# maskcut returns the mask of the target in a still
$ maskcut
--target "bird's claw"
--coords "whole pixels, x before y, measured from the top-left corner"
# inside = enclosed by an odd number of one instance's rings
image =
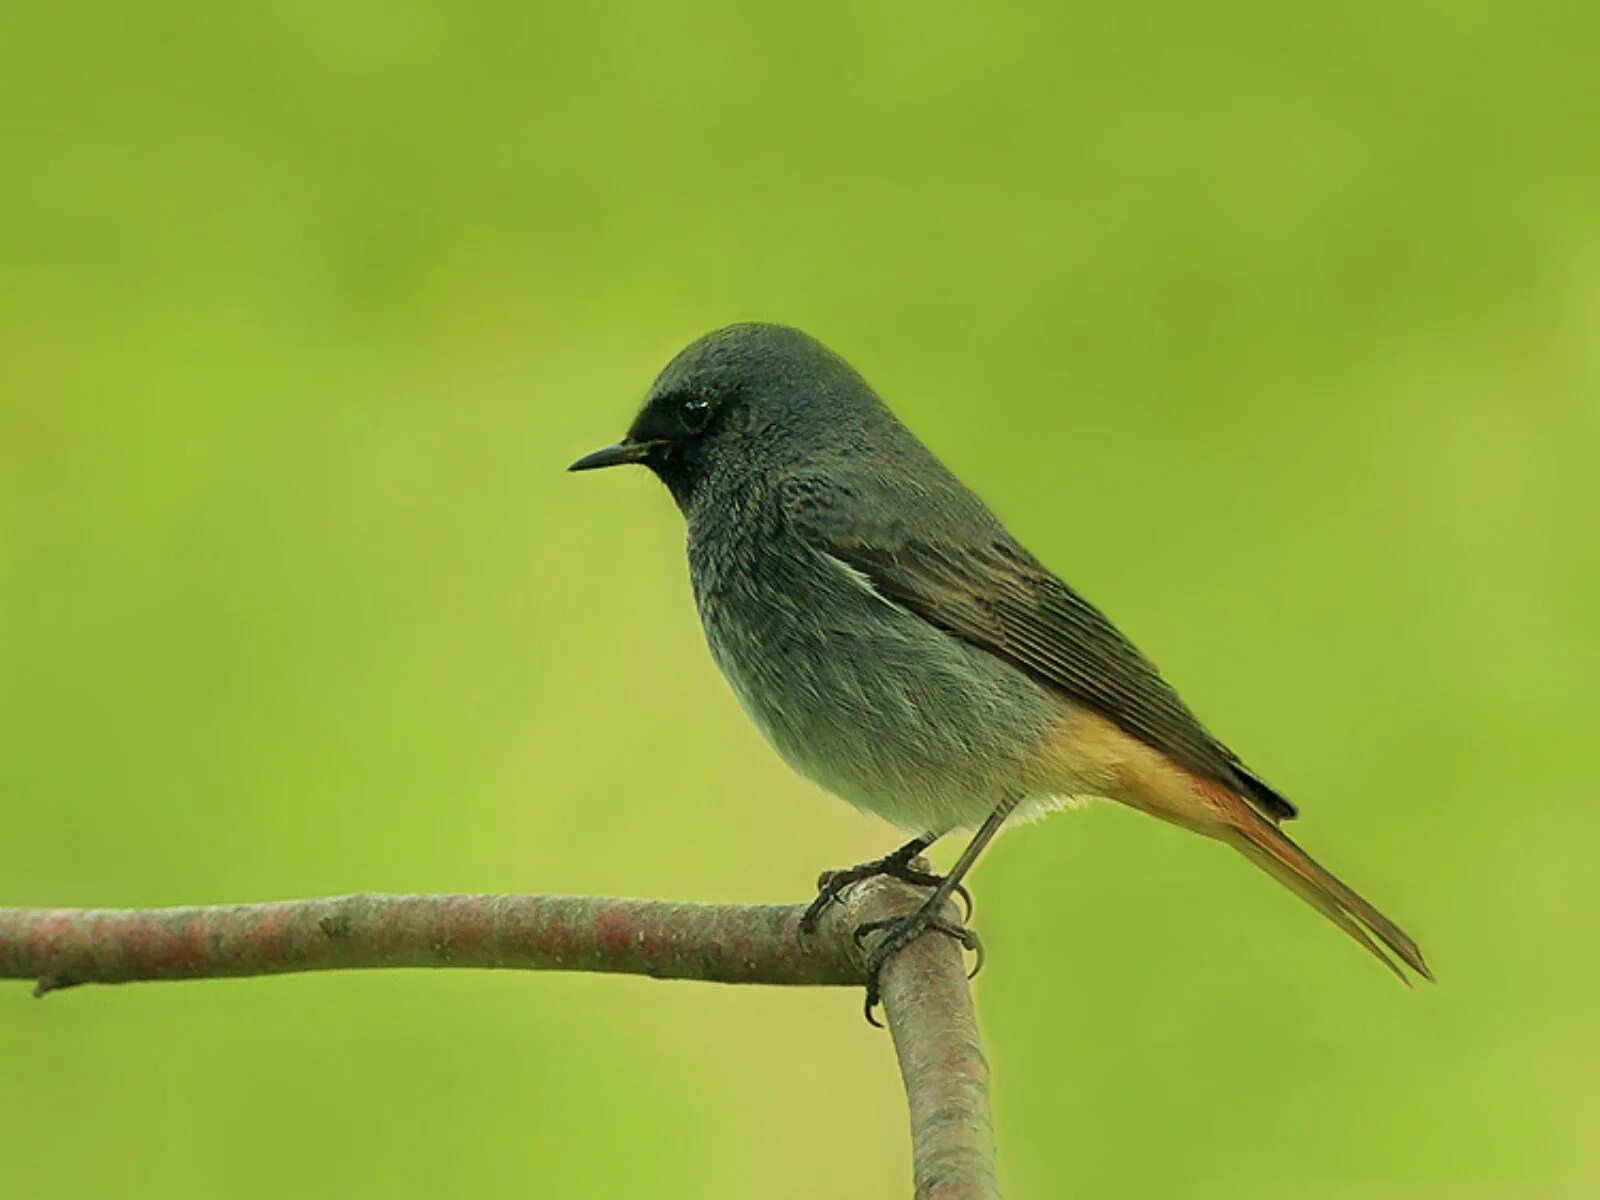
[[[801,917],[796,929],[796,941],[801,942],[815,932],[821,917],[831,905],[838,901],[848,888],[867,879],[882,876],[915,886],[936,889],[945,882],[944,877],[914,868],[907,862],[892,856],[847,868],[822,871],[817,880],[818,893]],[[960,898],[964,911],[963,922],[969,922],[973,916],[974,904],[971,894],[964,885],[957,885],[952,894]]]
[[[876,1027],[882,1027],[873,1012],[881,1000],[881,972],[890,958],[926,931],[932,930],[954,939],[966,950],[974,952],[976,960],[967,978],[974,978],[984,966],[985,954],[982,942],[977,933],[964,925],[939,917],[926,905],[907,916],[869,921],[857,927],[852,936],[858,945],[863,945],[866,937],[875,932],[885,931],[884,935],[869,952],[866,964],[867,978],[864,1011],[867,1022]]]

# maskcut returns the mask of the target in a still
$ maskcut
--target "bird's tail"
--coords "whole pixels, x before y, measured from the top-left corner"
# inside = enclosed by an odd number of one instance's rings
[[[1378,943],[1422,977],[1431,981],[1433,977],[1416,943],[1395,924],[1321,866],[1276,826],[1251,810],[1218,835],[1285,886],[1296,893],[1375,956],[1409,986],[1410,980]]]

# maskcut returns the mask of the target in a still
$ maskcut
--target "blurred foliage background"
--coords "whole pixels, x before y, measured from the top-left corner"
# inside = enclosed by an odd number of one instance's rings
[[[1218,847],[1104,805],[1003,838],[975,879],[992,961],[977,987],[994,1071],[1003,1174],[1014,1196],[1469,1197],[1579,1195],[1600,1184],[1600,910],[1594,894],[1600,391],[1600,178],[1594,6],[1530,3],[888,6],[279,3],[6,5],[0,34],[0,903],[147,906],[385,889],[578,891],[746,901],[804,898],[817,870],[876,854],[898,839],[787,773],[743,719],[700,644],[671,501],[644,473],[568,478],[565,463],[620,433],[654,372],[691,337],[738,318],[794,322],[843,352],[1045,560],[1112,612],[1222,734],[1305,809],[1296,836],[1419,936],[1442,981],[1408,994],[1314,914]],[[74,992],[36,1005],[21,984],[0,989],[0,1152],[8,1195],[197,1197],[902,1195],[908,1184],[906,1122],[888,1040],[859,1021],[859,996],[550,976],[403,973]]]

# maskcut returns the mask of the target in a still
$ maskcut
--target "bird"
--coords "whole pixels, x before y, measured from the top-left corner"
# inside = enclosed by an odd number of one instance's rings
[[[1404,968],[1433,979],[1416,941],[1299,847],[1281,828],[1297,808],[1203,725],[1149,659],[1101,612],[1024,548],[986,505],[901,423],[860,374],[815,338],[790,326],[752,321],[718,329],[690,343],[657,375],[624,438],[571,463],[572,472],[638,463],[664,482],[685,519],[691,587],[711,655],[748,716],[783,760],[822,788],[912,836],[883,857],[821,875],[818,894],[799,925],[803,936],[850,885],[881,874],[932,889],[914,913],[858,928],[857,939],[878,934],[867,958],[866,1015],[874,1023],[882,968],[892,955],[931,929],[982,953],[976,933],[946,917],[951,896],[968,898],[963,880],[988,843],[1004,828],[1096,797],[1121,804],[1229,845],[1304,900],[1409,984]],[[939,839],[962,830],[972,835],[948,874],[934,875],[919,856]]]

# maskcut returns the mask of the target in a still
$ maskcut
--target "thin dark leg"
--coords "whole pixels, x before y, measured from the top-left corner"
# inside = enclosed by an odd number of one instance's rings
[[[928,834],[916,838],[883,857],[847,868],[822,872],[818,880],[818,894],[802,917],[797,930],[797,937],[804,937],[813,932],[822,914],[849,887],[868,878],[886,876],[917,886],[936,888],[942,884],[943,877],[913,868],[909,864],[937,840],[937,835]],[[960,890],[970,918],[971,902],[964,888]]]
[[[933,929],[955,938],[979,956],[977,970],[982,966],[982,945],[976,934],[962,925],[954,925],[942,918],[943,905],[962,887],[962,881],[987,845],[1001,829],[1021,798],[1013,796],[997,806],[970,841],[947,876],[943,878],[922,906],[908,916],[863,924],[854,932],[858,943],[869,933],[884,929],[885,934],[871,950],[867,964],[866,1017],[870,1024],[879,1025],[872,1013],[880,997],[879,980],[883,967],[890,957],[926,930]]]

